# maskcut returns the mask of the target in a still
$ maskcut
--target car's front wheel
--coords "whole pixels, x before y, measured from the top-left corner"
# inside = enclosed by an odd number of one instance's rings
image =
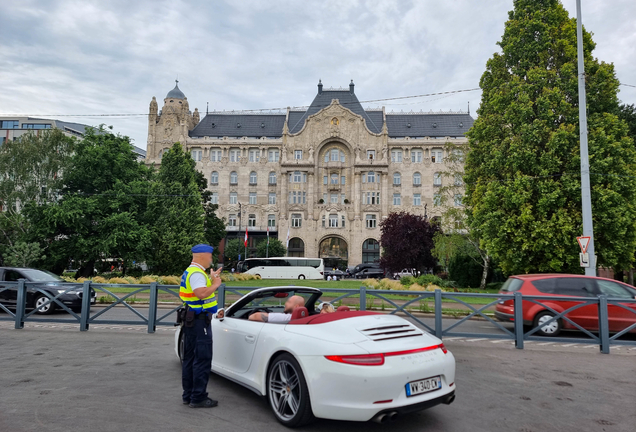
[[[534,322],[534,327],[539,327],[536,333],[542,336],[557,336],[560,332],[562,328],[562,323],[560,319],[555,320],[545,325],[543,325],[556,315],[548,311],[544,311],[536,315]]]
[[[289,354],[282,354],[273,360],[268,371],[267,392],[270,406],[274,414],[279,422],[288,427],[298,427],[311,422],[314,418],[311,406],[307,384],[299,364],[295,358]]]
[[[53,313],[55,307],[52,301],[50,303],[48,297],[42,294],[40,294],[35,298],[34,302],[34,306],[37,314],[47,315]]]

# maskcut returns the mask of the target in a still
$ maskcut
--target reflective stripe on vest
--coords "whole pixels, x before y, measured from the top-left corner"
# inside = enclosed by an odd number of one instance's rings
[[[208,312],[215,313],[217,310],[217,301],[214,293],[204,299],[199,299],[193,292],[190,282],[190,278],[193,273],[198,272],[204,275],[206,280],[206,286],[211,286],[212,283],[207,274],[197,266],[189,266],[183,274],[181,279],[179,295],[181,300],[195,311],[195,313]]]

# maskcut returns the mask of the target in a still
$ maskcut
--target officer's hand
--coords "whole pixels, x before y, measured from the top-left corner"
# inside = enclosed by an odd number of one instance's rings
[[[213,279],[219,277],[220,274],[222,270],[222,267],[221,267],[215,271],[212,271],[210,268],[210,277]]]

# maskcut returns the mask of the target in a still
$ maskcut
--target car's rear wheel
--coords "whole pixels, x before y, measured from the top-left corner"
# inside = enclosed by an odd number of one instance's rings
[[[301,274],[301,275],[298,276],[298,279],[305,279],[305,276]]]
[[[271,363],[268,374],[267,389],[267,393],[271,409],[279,422],[288,427],[298,427],[311,422],[314,418],[311,406],[307,384],[299,364],[292,355],[285,353],[275,358]]]
[[[560,332],[562,328],[562,323],[560,319],[555,320],[548,324],[542,325],[547,322],[556,315],[548,311],[544,311],[536,315],[534,321],[534,327],[539,327],[536,334],[543,336],[557,336]]]
[[[46,304],[50,299],[46,295],[40,294],[35,298],[34,302],[34,306],[37,314],[46,315],[53,313],[55,306],[52,301],[50,303]]]

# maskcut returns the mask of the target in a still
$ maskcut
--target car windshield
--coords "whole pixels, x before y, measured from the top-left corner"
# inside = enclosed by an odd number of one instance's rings
[[[50,272],[41,270],[31,269],[26,269],[21,271],[30,281],[37,282],[63,282],[63,279],[56,275]]]

